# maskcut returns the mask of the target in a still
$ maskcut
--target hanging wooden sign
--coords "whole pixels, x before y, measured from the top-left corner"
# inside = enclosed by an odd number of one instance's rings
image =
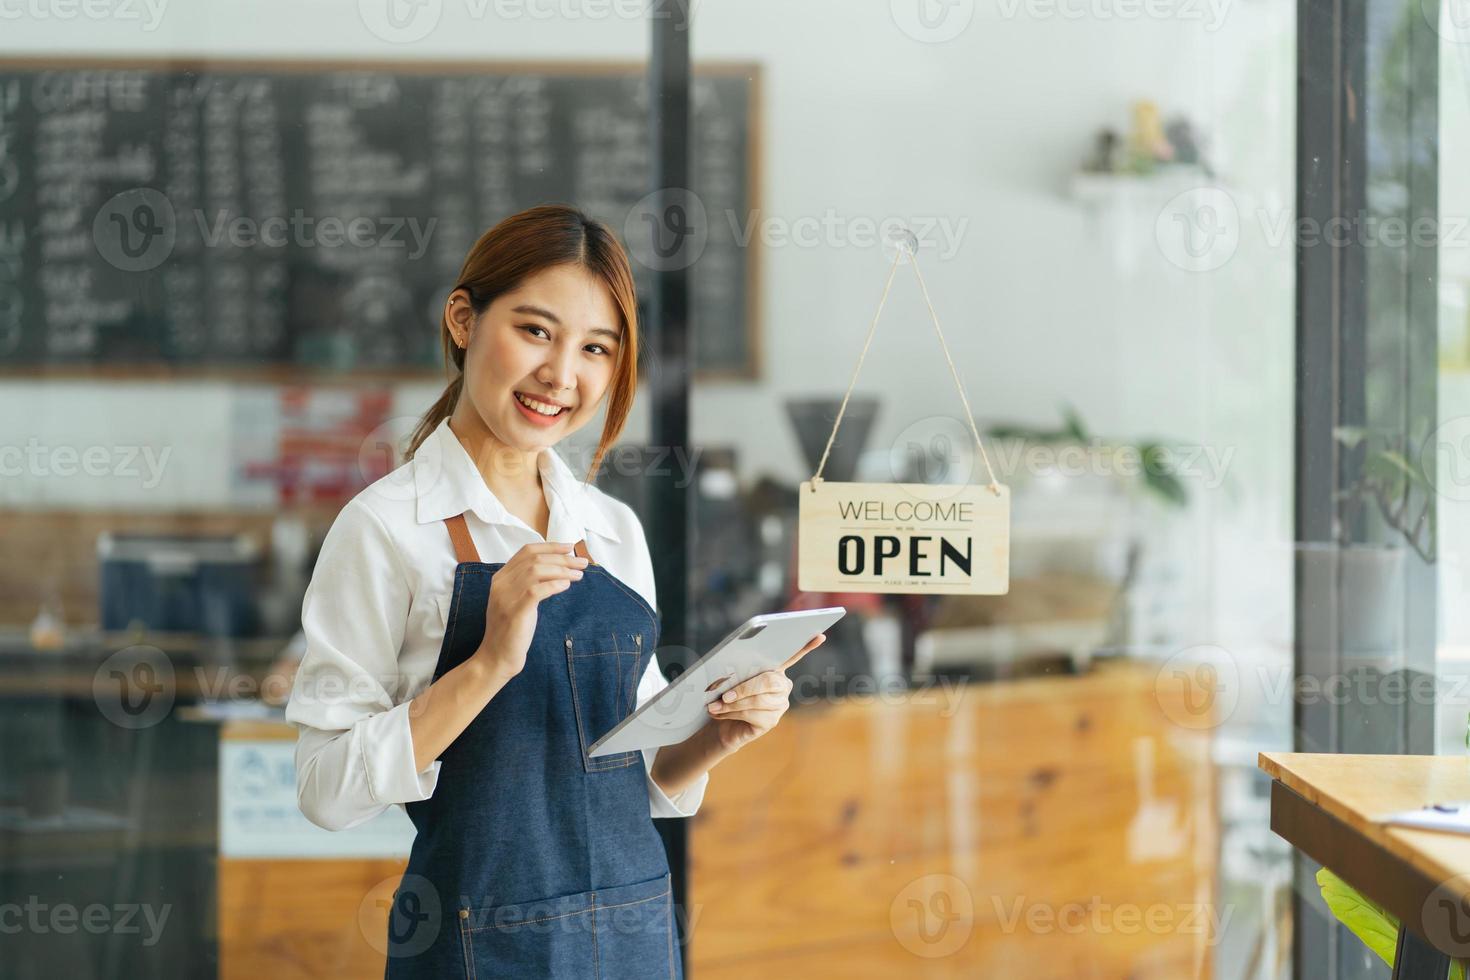
[[[870,330],[815,474],[800,486],[798,533],[798,586],[802,591],[967,594],[1005,594],[1009,587],[1010,490],[996,481],[953,361],[917,265],[915,249],[905,241],[899,245]],[[912,264],[963,405],[966,418],[990,478],[987,485],[948,484],[828,482],[820,478],[899,265],[906,257]]]
[[[974,594],[1003,594],[1008,591],[1009,489],[1003,486],[872,483],[808,481],[801,484],[799,510],[798,583],[803,591]]]

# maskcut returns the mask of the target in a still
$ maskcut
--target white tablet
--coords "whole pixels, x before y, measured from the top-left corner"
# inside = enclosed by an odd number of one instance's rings
[[[713,719],[706,707],[726,691],[763,671],[778,668],[816,636],[840,619],[847,611],[841,606],[753,616],[685,670],[680,676],[593,744],[588,755],[595,757],[674,744],[683,741]]]

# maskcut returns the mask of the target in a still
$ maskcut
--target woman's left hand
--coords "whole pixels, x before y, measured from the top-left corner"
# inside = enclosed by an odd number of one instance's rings
[[[789,696],[793,686],[785,671],[826,640],[825,634],[819,634],[778,668],[765,671],[735,686],[708,706],[718,744],[722,751],[733,752],[769,731],[779,721],[789,706]]]

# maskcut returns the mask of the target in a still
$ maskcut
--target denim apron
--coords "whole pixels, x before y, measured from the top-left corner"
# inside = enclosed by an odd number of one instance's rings
[[[389,913],[387,978],[414,978],[683,978],[675,937],[669,870],[665,849],[651,819],[645,762],[640,750],[592,758],[587,749],[634,709],[638,684],[660,636],[660,623],[644,598],[590,559],[582,579],[540,601],[536,628],[523,671],[509,681],[444,753],[432,797],[405,806],[418,832]],[[460,514],[446,521],[458,561],[445,636],[434,675],[435,680],[473,655],[483,639],[491,580],[504,563],[482,563]]]

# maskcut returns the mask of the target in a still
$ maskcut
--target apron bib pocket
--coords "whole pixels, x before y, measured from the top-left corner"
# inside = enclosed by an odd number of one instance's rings
[[[638,761],[640,752],[631,751],[593,758],[588,754],[592,745],[631,713],[636,706],[637,672],[642,652],[642,633],[629,636],[610,636],[594,642],[566,635],[564,642],[574,710],[578,732],[578,743],[584,771],[590,773],[626,767]]]

